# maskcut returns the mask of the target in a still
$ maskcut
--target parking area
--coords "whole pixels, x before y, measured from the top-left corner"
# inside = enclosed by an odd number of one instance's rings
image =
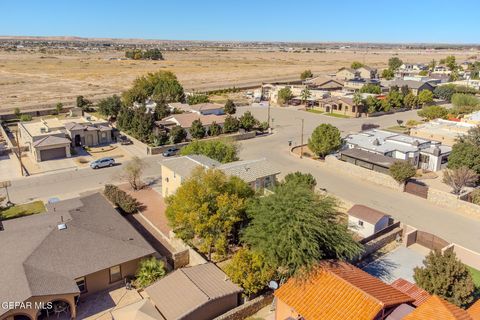
[[[397,279],[402,278],[415,284],[413,277],[413,271],[415,267],[423,266],[423,260],[430,250],[417,244],[413,245],[408,247],[400,246],[376,260],[367,265],[363,270],[387,283],[391,283]]]

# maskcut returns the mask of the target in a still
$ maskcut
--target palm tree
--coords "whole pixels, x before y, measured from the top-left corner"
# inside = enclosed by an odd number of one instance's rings
[[[301,94],[301,98],[303,103],[306,103],[309,98],[310,98],[311,94],[308,88],[306,88],[302,90]]]
[[[363,100],[362,95],[358,92],[356,93],[355,93],[352,100],[354,104],[357,108],[357,112],[360,113],[358,107],[362,105],[363,105]]]
[[[136,285],[143,288],[148,286],[164,276],[166,273],[165,269],[164,262],[155,258],[156,257],[150,257],[152,258],[142,260],[136,274]]]

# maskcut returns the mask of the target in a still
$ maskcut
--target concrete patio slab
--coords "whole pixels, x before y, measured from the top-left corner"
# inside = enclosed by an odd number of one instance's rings
[[[413,283],[415,282],[413,278],[413,268],[421,266],[426,254],[420,253],[419,249],[414,250],[406,247],[401,246],[391,252],[372,262],[366,266],[363,270],[389,284],[399,278],[402,278]]]

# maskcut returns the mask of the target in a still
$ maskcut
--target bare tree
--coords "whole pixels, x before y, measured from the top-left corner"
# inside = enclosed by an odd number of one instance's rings
[[[475,171],[463,166],[452,170],[447,169],[444,173],[443,182],[447,184],[452,187],[453,193],[458,195],[464,187],[469,186],[474,186],[478,180],[478,176]]]
[[[142,188],[141,176],[145,167],[145,164],[143,160],[136,156],[129,162],[128,162],[123,170],[123,176],[128,182],[133,190],[138,190]]]

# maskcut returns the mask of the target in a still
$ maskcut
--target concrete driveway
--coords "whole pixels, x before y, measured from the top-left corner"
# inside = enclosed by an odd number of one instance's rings
[[[415,283],[413,276],[413,269],[416,267],[423,266],[424,255],[417,250],[415,250],[402,246],[397,248],[393,251],[387,254],[367,265],[363,270],[389,284],[399,278],[402,278],[412,283]]]

